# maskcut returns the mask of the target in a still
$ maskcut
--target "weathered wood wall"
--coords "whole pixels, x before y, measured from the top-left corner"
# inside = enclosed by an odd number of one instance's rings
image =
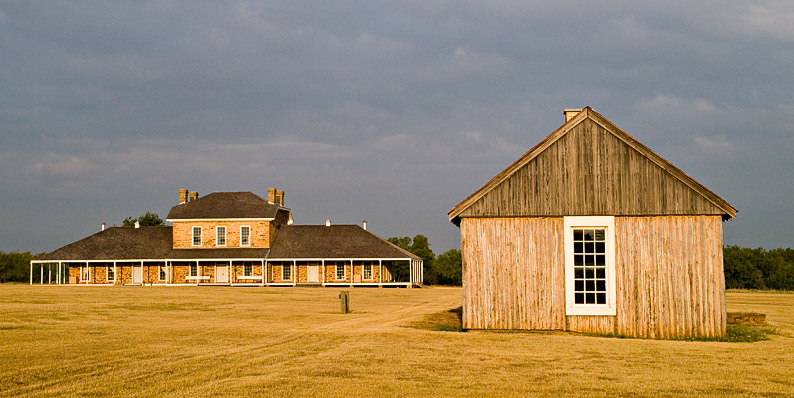
[[[683,216],[667,217],[652,216],[648,217],[615,217],[617,316],[565,316],[563,218],[536,217],[528,218],[462,218],[461,223],[461,248],[463,256],[463,327],[470,329],[499,329],[566,330],[594,333],[612,333],[642,337],[704,336],[725,335],[724,278],[722,268],[722,225],[720,216]]]
[[[585,119],[503,182],[460,213],[459,217],[484,216],[523,216],[602,215],[685,215],[722,214],[726,213],[695,190],[672,175],[591,119]]]

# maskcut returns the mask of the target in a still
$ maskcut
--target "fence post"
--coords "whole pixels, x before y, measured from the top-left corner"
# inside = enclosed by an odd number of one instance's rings
[[[349,293],[348,291],[344,291],[339,294],[341,310],[341,313],[346,314],[350,312],[349,307]]]

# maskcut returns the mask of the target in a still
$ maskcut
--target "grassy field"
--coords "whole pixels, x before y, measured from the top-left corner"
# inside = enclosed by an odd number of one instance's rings
[[[449,332],[425,330],[455,315],[447,311],[460,306],[461,294],[457,288],[404,289],[351,289],[351,314],[338,314],[338,289],[168,288],[31,287],[24,285],[0,285],[0,396],[320,396],[550,396],[674,396],[683,395],[740,396],[794,396],[794,293],[727,292],[729,311],[766,312],[768,322],[780,328],[768,341],[745,343],[662,341],[593,337],[562,333]]]

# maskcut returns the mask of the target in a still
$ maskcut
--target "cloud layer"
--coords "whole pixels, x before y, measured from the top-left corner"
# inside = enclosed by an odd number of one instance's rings
[[[749,246],[792,246],[790,230],[794,220],[794,73],[794,6],[789,2],[670,3],[645,5],[634,2],[597,3],[397,1],[386,4],[359,1],[323,2],[85,2],[77,4],[0,3],[0,242],[0,250],[49,251],[95,231],[103,220],[111,224],[149,210],[165,215],[183,186],[204,193],[223,190],[249,190],[263,195],[268,185],[283,188],[298,223],[369,221],[370,229],[383,236],[427,234],[437,251],[458,246],[458,230],[446,221],[447,211],[562,123],[562,109],[589,105],[739,208],[739,218],[725,225],[725,242]]]

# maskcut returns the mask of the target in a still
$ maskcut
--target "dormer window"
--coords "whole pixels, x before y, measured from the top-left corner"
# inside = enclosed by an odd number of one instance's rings
[[[192,246],[201,246],[202,242],[202,228],[199,226],[195,226],[193,227],[192,228]]]
[[[217,226],[216,229],[216,246],[226,246],[226,227],[224,226]]]

